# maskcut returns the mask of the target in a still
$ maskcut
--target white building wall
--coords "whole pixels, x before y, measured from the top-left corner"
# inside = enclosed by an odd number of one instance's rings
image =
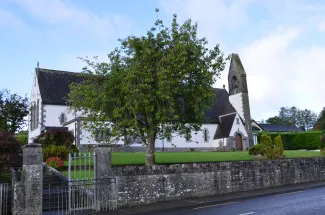
[[[64,113],[66,118],[65,117],[65,122],[67,122],[75,118],[74,113],[75,112],[70,111],[68,106],[64,105],[44,105],[45,112],[44,117],[45,122],[45,126],[57,127],[61,127],[63,125],[61,124],[60,123],[60,117],[61,113]]]
[[[237,112],[235,119],[233,123],[232,128],[229,135],[230,137],[234,136],[237,131],[239,131],[246,137],[248,137],[248,135],[244,126],[242,122],[239,117],[240,117],[238,113]],[[237,117],[239,120],[239,124],[237,124]]]
[[[38,114],[39,123],[43,122],[42,121],[42,101],[39,89],[38,82],[36,77],[36,73],[34,73],[34,75],[33,84],[29,104],[30,108],[34,101],[36,105],[38,100],[39,100],[39,112],[38,110],[39,116]],[[34,138],[39,135],[41,130],[42,126],[41,124],[38,124],[37,128],[31,130],[31,112],[29,112],[28,117],[28,143],[32,143]]]
[[[229,101],[236,111],[238,113],[239,113],[240,116],[245,122],[244,115],[243,109],[244,110],[243,106],[242,93],[236,93],[238,94],[230,95],[229,97]]]
[[[155,142],[156,147],[173,148],[174,146],[172,144],[176,145],[176,149],[177,148],[197,148],[210,147],[214,147],[214,143],[213,138],[218,125],[216,124],[203,124],[201,128],[202,128],[202,130],[197,132],[197,135],[195,131],[190,132],[192,136],[190,141],[186,141],[185,137],[179,135],[173,134],[172,136],[171,142],[168,142],[167,139],[162,140],[158,139],[156,139],[156,144]],[[206,143],[204,140],[204,134],[203,129],[206,129],[204,128],[208,129],[208,140]]]
[[[214,142],[214,147],[225,147],[227,144],[228,138],[221,138],[219,139],[215,139]]]

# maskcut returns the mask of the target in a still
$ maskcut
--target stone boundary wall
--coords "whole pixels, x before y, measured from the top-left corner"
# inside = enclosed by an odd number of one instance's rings
[[[301,159],[286,159],[270,161],[249,161],[227,162],[205,163],[178,164],[172,165],[158,165],[150,169],[143,166],[133,166],[113,167],[113,173],[117,176],[119,193],[119,207],[128,207],[165,201],[178,200],[193,197],[199,197],[245,191],[307,182],[313,182],[325,180],[325,158],[303,158]]]

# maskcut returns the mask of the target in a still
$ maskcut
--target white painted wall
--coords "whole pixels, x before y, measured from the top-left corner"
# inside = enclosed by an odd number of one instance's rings
[[[214,147],[222,147],[226,146],[228,138],[222,138],[214,140]]]
[[[237,113],[235,117],[235,119],[233,123],[232,128],[229,135],[230,137],[234,136],[237,131],[239,131],[246,137],[248,137],[248,135],[244,126],[242,122],[239,117],[240,117],[238,113]],[[239,120],[239,124],[237,124],[237,119],[236,121],[237,117]]]
[[[44,105],[45,112],[45,116],[44,118],[45,122],[45,126],[59,127],[63,126],[60,124],[60,120],[59,118],[61,114],[61,113],[65,113],[66,118],[66,122],[67,122],[75,118],[74,113],[75,112],[70,111],[67,105]]]
[[[33,105],[33,102],[37,103],[37,100],[39,100],[39,121],[41,124],[42,112],[42,101],[40,93],[38,84],[38,80],[36,77],[36,73],[34,73],[34,77],[33,82],[31,94],[29,104],[30,108],[32,103]],[[28,143],[32,143],[34,138],[40,134],[41,129],[41,125],[39,124],[38,123],[38,127],[32,130],[31,131],[31,126],[30,122],[31,118],[31,112],[29,112],[28,117]]]
[[[173,134],[173,136],[170,143],[169,141],[168,143],[167,139],[162,140],[158,139],[156,139],[156,144],[155,142],[156,147],[162,147],[164,146],[165,148],[170,147],[175,147],[171,144],[175,144],[177,149],[178,148],[191,148],[210,147],[214,147],[214,142],[213,138],[216,131],[218,125],[216,124],[203,124],[202,126],[202,130],[197,132],[197,135],[195,131],[191,131],[192,138],[191,136],[191,141],[187,142],[185,138],[185,137],[179,135]],[[208,133],[208,141],[204,143],[204,136],[203,129],[204,129],[207,128],[209,132]]]
[[[242,93],[236,93],[238,94],[230,95],[229,97],[229,101],[232,105],[236,111],[244,121],[245,123],[243,108],[243,106]]]

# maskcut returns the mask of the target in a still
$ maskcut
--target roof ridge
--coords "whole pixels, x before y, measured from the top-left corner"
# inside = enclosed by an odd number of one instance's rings
[[[73,74],[83,73],[81,72],[77,72],[62,70],[49,69],[45,68],[35,68],[35,69],[40,71],[41,72],[50,72],[65,73],[75,73]]]

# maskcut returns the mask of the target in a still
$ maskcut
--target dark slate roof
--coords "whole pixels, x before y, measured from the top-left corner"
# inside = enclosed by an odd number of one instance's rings
[[[209,110],[205,113],[205,117],[207,118],[209,123],[219,123],[219,116],[235,112],[235,110],[229,101],[229,95],[226,89],[214,88],[214,89],[216,93],[216,99],[211,109]]]
[[[42,99],[43,104],[62,105],[66,105],[66,99],[70,90],[69,85],[73,82],[78,83],[86,79],[80,76],[81,73],[62,71],[58,70],[53,70],[41,68],[36,69],[38,80],[39,87]],[[207,123],[219,123],[219,116],[230,113],[235,112],[235,110],[229,101],[229,95],[226,89],[214,88],[216,95],[216,99],[211,109],[205,112],[205,116],[207,120]]]
[[[216,132],[214,136],[214,139],[227,138],[228,138],[234,121],[236,114],[237,113],[232,113],[234,114],[230,114],[223,116],[220,117],[220,124],[217,128]]]
[[[259,126],[264,130],[262,131],[275,132],[303,132],[303,130],[293,125],[284,125],[268,124],[259,124]]]
[[[82,73],[69,72],[65,71],[53,70],[38,68],[36,71],[41,97],[44,104],[62,105],[66,105],[66,99],[70,90],[69,85],[74,82],[78,83],[85,79],[79,75]]]

